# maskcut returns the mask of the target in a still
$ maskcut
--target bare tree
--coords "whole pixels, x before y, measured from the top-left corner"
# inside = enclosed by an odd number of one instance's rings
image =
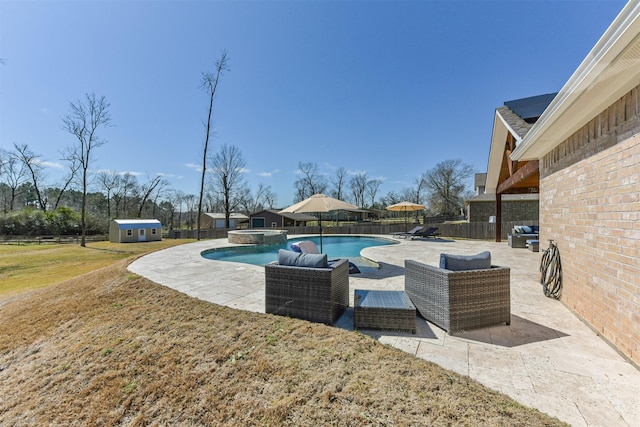
[[[374,207],[375,203],[375,199],[378,191],[383,182],[381,179],[374,179],[367,181],[366,188],[366,193],[370,200],[370,207]]]
[[[414,194],[414,198],[410,200],[417,204],[421,204],[424,200],[423,191],[425,191],[427,186],[426,184],[427,180],[427,173],[423,173],[420,177],[416,178],[415,181],[416,188]]]
[[[118,187],[121,177],[116,171],[109,170],[107,171],[100,171],[98,174],[98,181],[102,189],[106,192],[107,212],[107,217],[110,221],[112,219],[111,212],[111,200],[114,190]]]
[[[349,183],[354,200],[356,205],[363,208],[365,203],[365,195],[368,178],[366,172],[360,172],[354,175],[353,175]]]
[[[36,154],[29,148],[27,144],[20,144],[14,143],[15,154],[19,161],[21,161],[31,177],[31,182],[35,191],[39,207],[43,211],[47,211],[47,203],[46,194],[41,190],[40,185],[41,182],[44,178],[43,173],[43,168],[40,160],[41,156]]]
[[[344,194],[345,188],[347,184],[347,179],[348,173],[345,167],[339,167],[337,170],[331,183],[334,187],[331,193],[332,197],[342,200],[344,200]]]
[[[186,211],[187,216],[186,220],[188,228],[193,229],[194,227],[194,212],[197,208],[197,200],[196,196],[192,194],[187,194],[189,195],[184,196],[183,200],[186,206],[187,212]]]
[[[4,173],[4,171],[5,163],[6,163],[9,156],[9,153],[4,150],[0,149],[0,176],[1,178]]]
[[[274,192],[272,191],[270,186],[260,183],[254,194],[252,193],[250,188],[246,186],[241,190],[240,201],[240,205],[245,213],[249,214],[266,209],[273,209],[275,202],[277,198]]]
[[[25,182],[26,174],[26,170],[24,165],[15,155],[11,155],[6,158],[3,168],[3,174],[6,178],[5,179],[6,183],[9,188],[9,193],[8,210],[13,212],[15,205],[15,201],[18,194],[18,188]]]
[[[435,167],[424,174],[425,184],[430,193],[430,206],[431,210],[438,214],[447,215],[459,215],[464,208],[465,183],[473,174],[473,168],[469,165],[464,164],[460,159],[455,160],[448,160],[438,163]]]
[[[318,164],[311,162],[299,162],[298,167],[298,178],[294,184],[296,189],[295,201],[300,201],[315,194],[326,192],[328,186],[326,178],[319,172]]]
[[[207,90],[210,96],[207,120],[205,124],[206,131],[204,147],[202,159],[202,171],[201,182],[198,206],[197,220],[197,240],[200,240],[200,220],[202,213],[202,207],[207,166],[209,141],[212,131],[212,117],[215,95],[218,84],[223,72],[229,70],[227,51],[223,50],[220,59],[215,62],[216,71],[213,73],[203,73],[201,85],[203,89]]]
[[[153,197],[151,217],[155,218],[157,217],[156,210],[160,205],[159,200],[164,195],[165,191],[169,186],[169,182],[166,179],[162,179],[155,189],[155,194]]]
[[[100,126],[111,126],[111,117],[109,111],[109,104],[104,96],[98,97],[93,93],[85,95],[85,100],[79,100],[75,103],[70,102],[70,113],[63,118],[63,129],[75,136],[77,140],[71,149],[72,157],[78,161],[82,174],[81,181],[82,191],[81,214],[81,246],[85,248],[87,227],[86,221],[87,199],[87,190],[89,179],[89,168],[91,164],[93,151],[107,142],[98,136],[97,132]]]
[[[167,184],[165,180],[163,180],[161,175],[157,175],[157,176],[150,180],[148,184],[143,184],[140,189],[141,189],[141,196],[138,210],[137,214],[137,218],[141,218],[143,209],[146,203],[151,196],[154,190],[159,187],[161,188]]]
[[[240,195],[244,186],[244,175],[246,163],[240,150],[234,146],[223,145],[218,153],[213,157],[212,161],[213,167],[211,171],[213,186],[221,202],[225,217],[225,227],[229,229],[230,223],[230,215],[232,211],[236,210],[239,205],[240,199]]]
[[[129,196],[133,194],[138,186],[137,179],[133,174],[127,172],[122,175],[115,181],[116,185],[113,190],[112,200],[115,202],[115,217],[124,216],[129,216],[127,205],[129,198]]]
[[[61,153],[62,157],[61,160],[66,161],[68,166],[68,170],[63,182],[57,195],[56,200],[53,207],[54,211],[58,207],[61,200],[65,192],[69,189],[71,185],[74,181],[81,166],[79,160],[75,156],[71,155],[72,150],[68,147]]]
[[[277,195],[272,191],[271,186],[260,183],[256,192],[255,199],[255,203],[253,211],[261,210],[266,208],[273,209],[277,200]]]

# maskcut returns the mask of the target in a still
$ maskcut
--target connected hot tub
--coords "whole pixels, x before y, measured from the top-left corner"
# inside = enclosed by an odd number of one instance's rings
[[[287,241],[287,230],[235,230],[228,232],[228,239],[229,243],[240,244],[263,244],[268,245],[286,243]]]

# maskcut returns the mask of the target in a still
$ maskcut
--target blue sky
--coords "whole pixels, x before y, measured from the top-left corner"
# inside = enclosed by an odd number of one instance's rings
[[[486,171],[495,108],[509,100],[559,91],[626,3],[618,0],[546,1],[164,1],[0,1],[0,56],[6,63],[0,66],[0,148],[11,149],[14,143],[27,144],[47,162],[48,182],[58,180],[60,151],[75,142],[62,128],[61,118],[69,112],[69,103],[93,92],[108,99],[114,126],[99,132],[109,142],[95,151],[93,168],[136,173],[141,183],[161,173],[174,189],[197,195],[208,97],[200,88],[201,73],[214,70],[214,62],[225,48],[228,52],[230,70],[222,77],[215,102],[213,151],[225,143],[240,148],[247,163],[246,179],[253,190],[261,183],[271,186],[282,208],[292,202],[298,162],[314,162],[331,178],[338,167],[384,180],[378,195],[412,186],[416,178],[443,160],[460,159],[481,173]]]

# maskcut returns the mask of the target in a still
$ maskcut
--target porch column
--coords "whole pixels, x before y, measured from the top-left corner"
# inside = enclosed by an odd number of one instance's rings
[[[496,220],[495,224],[496,228],[495,239],[496,237],[496,242],[501,242],[501,235],[502,213],[502,197],[501,193],[496,192]]]

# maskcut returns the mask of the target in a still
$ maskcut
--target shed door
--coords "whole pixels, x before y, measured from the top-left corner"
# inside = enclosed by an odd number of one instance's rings
[[[139,229],[139,232],[138,241],[146,241],[146,236],[145,229]]]

